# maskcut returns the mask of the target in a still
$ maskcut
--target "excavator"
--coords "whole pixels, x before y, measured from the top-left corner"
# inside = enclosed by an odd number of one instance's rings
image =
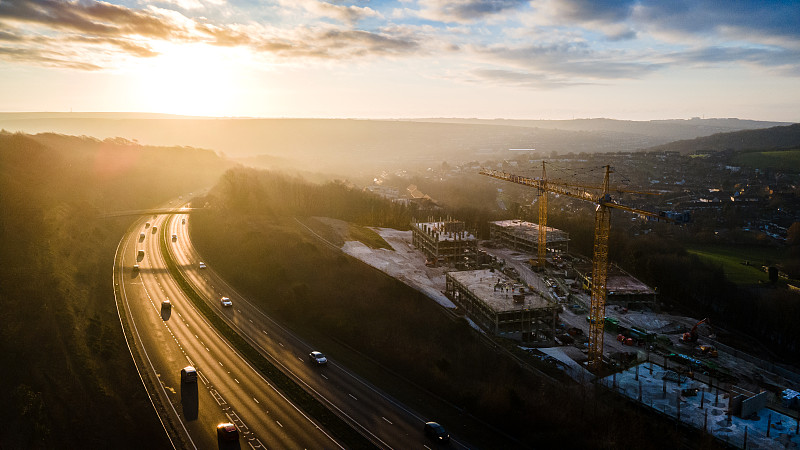
[[[709,323],[709,318],[704,318],[695,324],[689,332],[685,332],[680,339],[682,343],[694,343],[698,341],[698,335],[697,330],[698,326],[704,323]]]

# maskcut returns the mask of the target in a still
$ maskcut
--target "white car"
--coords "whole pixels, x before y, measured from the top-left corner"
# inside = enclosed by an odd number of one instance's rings
[[[203,262],[199,262],[199,268],[201,269],[205,269],[206,267],[205,263]]]
[[[310,361],[318,365],[326,365],[327,363],[327,359],[324,354],[318,351],[313,351],[308,355]]]
[[[222,306],[224,307],[228,307],[232,306],[232,301],[227,297],[222,297],[220,300]]]

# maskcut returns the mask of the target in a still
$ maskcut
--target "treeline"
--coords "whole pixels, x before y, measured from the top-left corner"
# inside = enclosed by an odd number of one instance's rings
[[[0,375],[5,387],[0,392],[0,446],[7,448],[139,448],[143,446],[166,447],[170,445],[141,384],[127,348],[116,311],[111,276],[116,246],[132,218],[100,219],[102,213],[155,206],[177,195],[211,184],[227,164],[211,151],[183,148],[146,147],[120,139],[102,141],[90,138],[44,134],[35,136],[0,132],[0,268]]]
[[[405,205],[394,203],[342,181],[331,181],[321,184],[311,183],[300,178],[274,172],[238,167],[225,172],[206,200],[210,206],[234,211],[240,214],[265,215],[273,217],[302,216],[322,216],[335,218],[365,226],[388,227],[399,229],[409,229],[412,211]],[[213,201],[216,196],[221,202]]]

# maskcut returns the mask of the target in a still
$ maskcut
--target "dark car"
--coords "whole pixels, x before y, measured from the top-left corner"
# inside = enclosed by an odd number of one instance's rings
[[[447,432],[443,426],[436,422],[426,422],[424,426],[424,431],[426,436],[440,443],[446,443],[450,441],[450,436]]]
[[[229,441],[233,441],[238,440],[239,436],[238,428],[232,423],[220,423],[217,427],[217,434],[218,438]]]

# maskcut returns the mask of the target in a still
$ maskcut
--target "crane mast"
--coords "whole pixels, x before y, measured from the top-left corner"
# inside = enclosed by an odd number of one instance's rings
[[[538,241],[537,251],[538,255],[538,260],[537,265],[539,270],[544,270],[546,263],[546,240],[547,218],[547,187],[546,176],[545,161],[542,161],[542,176],[540,185],[538,189],[539,212]]]
[[[592,186],[566,183],[561,181],[547,181],[544,161],[542,162],[542,179],[526,177],[490,169],[482,169],[478,173],[497,179],[536,188],[539,202],[538,267],[545,268],[546,244],[547,202],[546,193],[551,192],[577,199],[592,202],[597,205],[595,215],[592,275],[589,320],[590,321],[588,367],[595,373],[601,369],[603,350],[604,324],[607,289],[608,265],[608,243],[610,232],[610,209],[618,209],[659,221],[675,222],[674,220],[654,213],[622,205],[611,200],[609,182],[612,171],[609,165],[605,165],[605,173],[602,186]],[[641,194],[651,194],[653,193],[614,189],[615,192],[629,192]]]

